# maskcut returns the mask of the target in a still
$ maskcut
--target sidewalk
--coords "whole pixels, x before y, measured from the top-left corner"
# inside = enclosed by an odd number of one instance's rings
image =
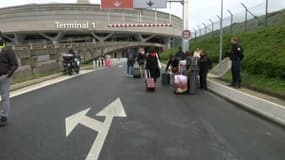
[[[285,100],[268,95],[258,92],[245,88],[236,89],[228,86],[228,83],[226,83],[216,78],[210,74],[208,80],[208,86],[209,90],[224,98],[237,104],[253,112],[266,118],[283,126],[285,126]]]

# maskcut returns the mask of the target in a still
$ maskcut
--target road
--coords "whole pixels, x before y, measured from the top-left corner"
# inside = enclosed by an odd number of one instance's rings
[[[105,118],[95,115],[119,97],[128,117],[114,117],[101,152],[99,156],[99,160],[285,160],[285,133],[284,129],[247,112],[208,92],[199,92],[197,96],[175,95],[169,87],[164,87],[159,85],[155,93],[149,93],[145,91],[143,79],[134,79],[125,77],[125,66],[115,66],[111,68],[93,72],[12,98],[12,105],[9,126],[0,129],[0,160],[84,160],[99,133],[83,125],[77,125],[67,138],[66,133],[65,118],[86,109],[91,108],[86,116],[104,123]]]

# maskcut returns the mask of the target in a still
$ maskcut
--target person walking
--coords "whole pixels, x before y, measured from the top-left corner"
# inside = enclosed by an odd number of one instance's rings
[[[243,49],[240,44],[239,46],[238,38],[236,37],[232,37],[231,40],[232,46],[231,51],[230,58],[232,62],[231,73],[232,71],[232,82],[230,86],[237,87],[235,88],[240,88],[241,86],[241,74],[240,76],[241,67],[240,63],[242,60],[244,56],[243,51]]]
[[[199,70],[200,85],[200,89],[208,90],[207,85],[207,76],[209,68],[209,64],[210,60],[208,56],[205,52],[206,51],[202,49],[200,52],[200,59],[198,60]]]
[[[6,126],[8,122],[8,116],[10,108],[10,87],[10,79],[18,67],[18,62],[15,54],[12,49],[5,44],[3,36],[0,30],[0,92],[1,96],[0,115],[0,127]]]
[[[133,68],[135,63],[136,55],[136,51],[133,49],[128,49],[127,54],[127,77],[132,77],[133,75]]]
[[[161,77],[160,76],[160,62],[159,57],[157,53],[154,48],[150,48],[149,54],[146,59],[146,65],[145,69],[150,71],[150,75],[152,79],[153,78],[156,83],[157,78]]]
[[[138,54],[137,57],[137,63],[138,63],[140,68],[140,72],[142,75],[143,76],[144,75],[145,61],[146,59],[145,52],[144,48],[139,48]]]

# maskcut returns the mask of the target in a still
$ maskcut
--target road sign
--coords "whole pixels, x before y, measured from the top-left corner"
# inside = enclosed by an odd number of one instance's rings
[[[86,160],[98,160],[100,153],[108,133],[112,123],[113,118],[116,117],[127,117],[123,106],[121,102],[120,97],[113,102],[103,109],[103,110],[96,114],[96,116],[99,116],[106,117],[104,121],[104,122],[99,121],[94,119],[87,116],[86,115],[91,108],[89,108],[73,115],[65,119],[66,127],[66,136],[69,136],[76,126],[80,124],[84,125],[86,127],[98,132],[97,136],[86,158]]]
[[[133,8],[133,0],[101,0],[101,8],[106,9],[114,9],[118,8],[116,9],[125,8]]]
[[[190,39],[191,37],[191,31],[187,30],[184,30],[182,33],[183,40],[184,39]]]
[[[134,8],[167,8],[167,0],[134,0]]]

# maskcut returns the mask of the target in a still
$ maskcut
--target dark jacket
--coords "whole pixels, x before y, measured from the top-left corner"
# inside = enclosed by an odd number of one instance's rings
[[[208,55],[205,54],[205,55],[202,56],[202,54],[198,62],[199,68],[201,72],[208,72],[209,68],[209,60]]]
[[[146,59],[146,65],[145,69],[150,70],[150,73],[152,78],[156,78],[160,77],[160,70],[158,64],[156,54],[158,53],[150,53]]]
[[[8,78],[10,78],[17,69],[18,67],[18,62],[15,54],[13,50],[9,47],[4,47],[6,48],[3,48],[0,54],[0,75],[4,75],[8,74]]]
[[[146,59],[145,55],[141,53],[138,53],[137,58],[137,62],[141,65],[143,65],[145,63],[145,59]]]
[[[135,63],[136,55],[136,51],[133,49],[129,49],[127,53],[127,59],[128,57],[127,62],[129,64],[134,64]]]
[[[173,68],[177,68],[179,64],[179,60],[176,58],[174,58],[174,60],[169,59],[168,63],[166,67],[166,70],[164,71],[168,71],[169,66],[171,66]]]
[[[175,57],[179,60],[184,60],[186,57],[185,53],[181,51],[178,51],[175,55]]]
[[[230,58],[232,61],[241,61],[243,58],[244,57],[243,52],[243,48],[238,44],[233,44],[232,47],[231,51]]]

